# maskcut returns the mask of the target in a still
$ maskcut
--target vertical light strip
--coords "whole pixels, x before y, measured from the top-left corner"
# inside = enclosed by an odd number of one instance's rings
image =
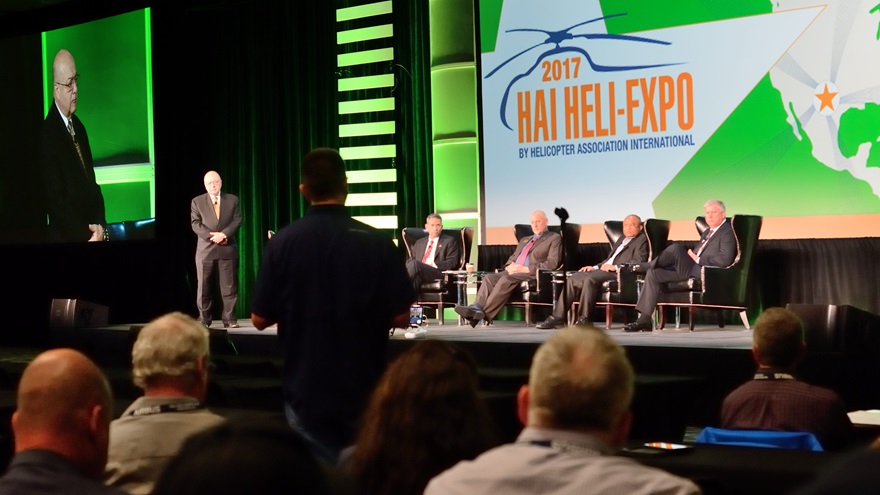
[[[148,137],[148,147],[149,161],[154,171],[155,167],[154,142],[153,94],[152,96],[152,60],[151,37],[151,8],[146,8],[144,12],[145,28],[145,40],[146,82],[146,98],[148,123],[147,127]],[[155,184],[151,182],[150,193],[150,216],[155,218],[156,199]]]
[[[339,104],[338,108],[339,122],[340,153],[352,170],[348,171],[349,183],[373,186],[380,192],[382,184],[396,183],[396,172],[393,167],[396,154],[396,128],[392,113],[395,108],[394,97],[391,91],[395,85],[392,67],[394,60],[394,31],[388,15],[393,12],[393,2],[387,0],[357,6],[337,9],[337,66],[345,76],[338,81]],[[396,230],[398,226],[397,208],[398,198],[396,192],[350,193],[346,206],[374,208],[376,213],[355,217],[378,229]],[[356,19],[362,20],[355,29],[345,23]]]

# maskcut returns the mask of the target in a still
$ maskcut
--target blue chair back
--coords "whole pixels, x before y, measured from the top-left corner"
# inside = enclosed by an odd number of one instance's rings
[[[728,445],[813,451],[822,452],[823,448],[814,434],[807,432],[792,432],[761,430],[736,430],[707,427],[700,432],[694,443]]]

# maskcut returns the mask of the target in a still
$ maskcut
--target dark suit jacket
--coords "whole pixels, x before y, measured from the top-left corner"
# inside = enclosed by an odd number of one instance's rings
[[[451,270],[456,270],[460,268],[461,258],[460,245],[453,238],[447,235],[441,234],[438,239],[438,244],[435,250],[434,262],[438,270],[442,271]],[[429,237],[426,236],[419,239],[413,244],[412,251],[412,258],[421,261],[427,248]]]
[[[528,253],[529,265],[529,275],[535,277],[538,269],[556,270],[562,266],[562,239],[560,235],[554,232],[546,231],[536,242],[532,247]],[[505,267],[516,262],[517,258],[524,248],[531,240],[533,236],[526,236],[520,240],[514,252],[504,265]]]
[[[100,224],[106,226],[104,199],[100,188],[96,183],[91,151],[87,132],[79,118],[73,115],[71,120],[82,154],[85,164],[82,163],[60,113],[53,102],[41,127],[40,168],[49,224],[47,229],[49,242],[77,242],[88,241],[92,234],[88,227],[89,224]]]
[[[736,239],[729,219],[725,219],[725,221],[720,225],[715,233],[708,241],[699,255],[699,265],[728,268],[736,258],[737,252],[737,248]],[[707,229],[701,236],[701,241],[707,237],[711,229]],[[699,244],[694,249],[695,252],[699,249]]]
[[[614,260],[614,265],[620,265],[629,262],[643,262],[647,261],[648,251],[647,237],[642,231],[626,245]],[[625,238],[623,235],[612,245],[609,255],[601,262],[598,265],[608,264],[611,257],[616,251]]]
[[[194,198],[191,203],[191,222],[192,228],[198,238],[196,253],[196,260],[221,259],[238,259],[238,254],[235,235],[241,223],[241,215],[238,197],[220,191],[220,215],[219,220],[215,215],[211,198],[209,194],[205,193]],[[211,232],[223,232],[227,237],[227,244],[220,245],[210,242]]]
[[[0,493],[11,495],[25,494],[30,495],[46,495],[62,493],[73,495],[125,495],[127,493],[114,487],[106,486],[99,481],[88,478],[72,463],[67,459],[56,453],[47,450],[29,449],[16,454],[10,463],[7,471],[0,480]]]

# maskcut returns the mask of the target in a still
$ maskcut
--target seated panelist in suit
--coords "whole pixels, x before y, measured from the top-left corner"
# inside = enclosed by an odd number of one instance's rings
[[[406,262],[407,273],[416,293],[423,283],[442,278],[442,271],[459,269],[461,256],[459,244],[450,236],[442,234],[442,219],[440,215],[434,213],[427,215],[425,227],[429,236],[418,239],[413,245],[411,252],[411,256]]]
[[[505,264],[503,271],[487,275],[482,280],[475,303],[469,306],[457,305],[454,310],[474,327],[484,318],[489,324],[494,318],[520,283],[536,277],[538,269],[556,270],[562,262],[562,239],[560,235],[547,230],[548,220],[545,212],[539,210],[531,213],[530,222],[534,235],[520,240],[514,252]]]
[[[705,220],[709,227],[701,236],[700,243],[693,249],[686,249],[682,244],[676,243],[670,245],[650,262],[636,266],[637,271],[646,271],[645,281],[636,308],[641,314],[636,321],[625,326],[624,331],[629,332],[648,331],[652,329],[651,317],[656,307],[660,291],[660,285],[664,283],[683,281],[689,278],[700,278],[702,266],[727,267],[735,260],[737,253],[736,238],[731,225],[726,218],[726,209],[724,203],[719,200],[709,200],[704,205]]]
[[[608,256],[601,262],[595,265],[581,267],[579,272],[571,275],[567,279],[565,292],[567,301],[580,300],[578,325],[587,324],[592,324],[591,314],[597,300],[601,286],[604,282],[614,280],[618,265],[629,262],[634,263],[647,261],[648,251],[648,245],[641,218],[631,213],[623,220],[623,235],[614,243]],[[568,309],[566,303],[558,300],[552,315],[535,327],[542,329],[550,329],[563,326],[565,322],[565,315]]]

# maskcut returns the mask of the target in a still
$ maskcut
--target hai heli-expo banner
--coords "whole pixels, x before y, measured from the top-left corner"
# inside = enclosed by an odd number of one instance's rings
[[[623,0],[480,0],[483,165],[486,227],[501,227],[526,222],[531,210],[566,206],[574,223],[599,223],[631,213],[673,220],[694,219],[708,198],[725,200],[730,212],[779,217],[880,214],[880,6],[878,0],[772,0],[685,0],[667,1]]]

